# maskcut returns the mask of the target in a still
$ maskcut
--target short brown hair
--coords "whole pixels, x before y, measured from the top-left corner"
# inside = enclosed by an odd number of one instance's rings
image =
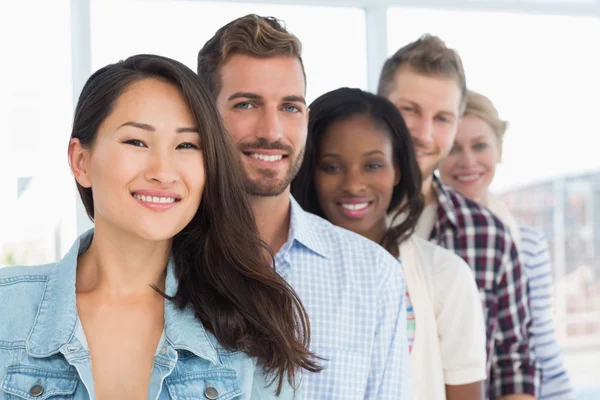
[[[500,118],[498,111],[490,99],[479,93],[469,90],[467,94],[467,100],[464,115],[471,115],[479,118],[491,127],[495,135],[499,145],[500,153],[502,152],[502,146],[504,135],[508,126],[508,122]]]
[[[401,68],[407,66],[419,73],[426,75],[439,75],[456,79],[462,94],[460,112],[464,111],[466,104],[466,96],[467,92],[466,79],[463,66],[462,61],[458,53],[453,49],[448,48],[444,42],[438,37],[430,34],[424,34],[417,40],[401,48],[384,63],[380,77],[378,87],[378,94],[387,97],[393,88],[395,74]]]
[[[254,14],[250,14],[232,21],[219,29],[211,39],[207,41],[198,54],[198,64],[197,71],[200,76],[208,85],[213,95],[217,96],[221,88],[219,72],[224,63],[234,54],[242,54],[260,58],[267,58],[281,56],[297,57],[301,64],[305,82],[306,76],[301,56],[302,48],[300,40],[294,35],[287,31],[283,22],[274,17],[264,17]]]

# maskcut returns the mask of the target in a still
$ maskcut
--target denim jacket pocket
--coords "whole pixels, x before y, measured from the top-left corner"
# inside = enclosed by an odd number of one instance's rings
[[[33,400],[41,400],[50,399],[56,396],[72,396],[76,390],[79,379],[78,375],[74,372],[64,371],[55,371],[30,367],[20,366],[14,366],[8,368],[5,376],[2,382],[1,390],[8,394],[20,399]]]
[[[235,372],[231,370],[209,370],[187,373],[166,379],[166,385],[170,395],[173,400],[195,400],[200,399],[223,400],[233,399],[241,395],[242,391],[238,383],[237,377]]]

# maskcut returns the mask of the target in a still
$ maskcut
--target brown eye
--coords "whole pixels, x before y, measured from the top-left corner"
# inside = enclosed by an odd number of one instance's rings
[[[124,141],[123,143],[138,147],[148,147],[140,140],[136,139],[132,139],[130,140]]]
[[[199,150],[200,148],[196,145],[192,143],[186,142],[187,143],[183,143],[177,146],[178,149],[194,149]]]
[[[334,174],[341,171],[341,166],[340,166],[336,164],[323,164],[325,165],[321,165],[320,169],[324,172],[330,174]]]

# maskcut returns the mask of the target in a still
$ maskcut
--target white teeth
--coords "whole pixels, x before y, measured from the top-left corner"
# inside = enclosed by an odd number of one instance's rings
[[[471,175],[467,175],[457,176],[456,179],[460,181],[471,181],[475,180],[479,178],[480,174],[473,174]]]
[[[351,204],[342,203],[341,206],[346,209],[348,210],[355,211],[361,210],[366,208],[370,204],[367,202],[363,203]]]
[[[151,196],[147,196],[138,194],[134,194],[134,198],[141,201],[151,203],[173,203],[177,200],[175,198],[163,197]]]
[[[265,155],[256,153],[252,153],[251,156],[253,158],[268,162],[273,162],[281,160],[283,157],[283,155]]]

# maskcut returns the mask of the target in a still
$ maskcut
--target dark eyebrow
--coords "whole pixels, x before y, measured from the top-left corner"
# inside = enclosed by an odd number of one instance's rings
[[[339,158],[341,156],[338,154],[330,153],[326,153],[321,156],[322,158],[329,157]]]
[[[228,97],[227,101],[229,101],[240,98],[256,99],[260,99],[262,97],[255,93],[249,92],[236,92]]]
[[[409,103],[411,106],[416,107],[420,107],[419,104],[409,99],[403,97],[399,97],[401,98],[396,99],[396,105],[398,102],[402,102]]]
[[[368,156],[372,155],[379,154],[385,155],[385,153],[380,150],[374,150],[367,152],[362,155],[364,156]]]
[[[457,118],[457,116],[454,112],[445,110],[442,110],[438,113],[440,114],[448,116],[450,116],[455,119]]]
[[[283,98],[283,101],[292,102],[298,102],[303,104],[306,105],[306,100],[301,96],[291,95]]]
[[[175,131],[178,133],[188,133],[186,132],[195,133],[199,133],[198,129],[194,127],[182,127],[184,128],[179,128]]]
[[[155,132],[156,129],[152,126],[147,124],[131,121],[128,121],[121,125],[118,129],[125,126],[130,126],[151,132]]]
[[[238,92],[229,96],[227,100],[228,101],[234,100],[240,98],[252,99],[255,100],[262,99],[262,96],[255,93],[249,92]],[[289,95],[291,96],[286,96],[282,98],[283,101],[290,102],[298,102],[306,105],[306,101],[303,96]]]
[[[133,121],[129,121],[119,126],[118,130],[119,129],[124,126],[130,126],[147,131],[151,132],[155,132],[156,131],[155,127],[152,126],[148,124]],[[198,129],[194,127],[182,127],[184,128],[179,128],[175,131],[178,133],[185,133],[187,132],[198,133]]]

